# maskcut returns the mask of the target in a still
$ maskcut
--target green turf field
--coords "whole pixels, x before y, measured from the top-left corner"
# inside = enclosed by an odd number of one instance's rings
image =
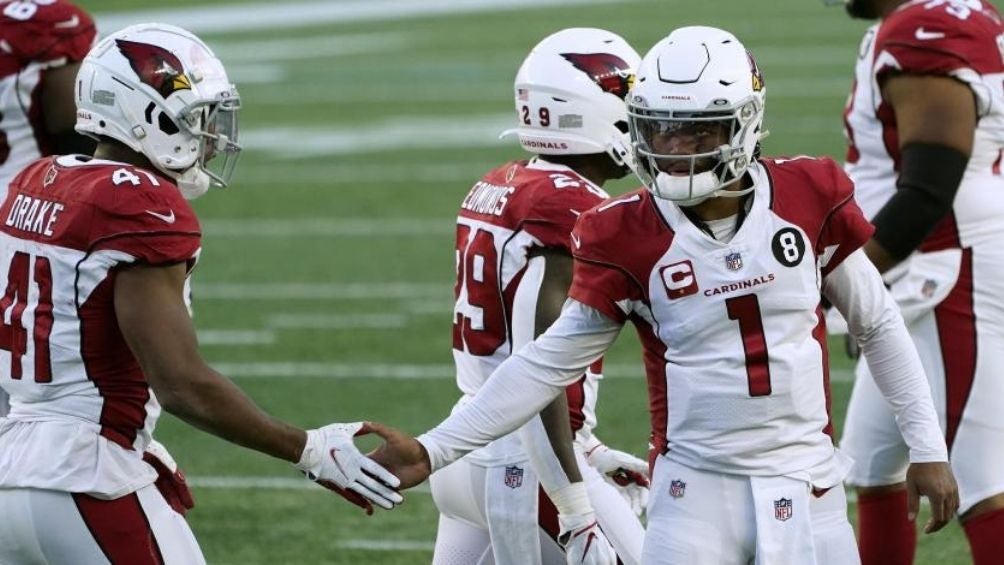
[[[171,11],[126,13],[140,4],[129,0],[94,0],[86,3],[103,26],[158,18],[192,27],[221,55],[243,95],[241,126],[247,148],[232,189],[213,193],[196,204],[205,228],[204,250],[194,283],[196,321],[206,357],[272,413],[304,426],[374,418],[418,434],[444,417],[457,395],[451,377],[452,217],[471,183],[492,166],[522,154],[517,144],[496,141],[496,133],[514,121],[511,80],[522,58],[539,38],[566,26],[602,26],[622,34],[642,52],[676,26],[711,24],[732,30],[757,55],[768,89],[768,154],[842,154],[841,114],[863,25],[814,0],[614,1],[412,1],[409,10],[387,9],[383,1],[239,4],[232,1],[209,7],[200,0],[170,0]],[[430,562],[437,514],[426,489],[412,493],[403,508],[369,518],[300,478],[288,465],[229,445],[164,416],[158,431],[194,483],[198,507],[188,515],[210,564],[396,564]],[[608,362],[611,367],[601,395],[599,435],[613,445],[642,454],[648,432],[636,337],[625,331]],[[961,530],[953,525],[946,533],[923,538],[917,563],[947,565],[969,561]],[[834,414],[841,421],[849,392],[848,361],[835,353]],[[633,188],[631,181],[613,185],[612,194]],[[274,11],[261,19],[249,5]]]

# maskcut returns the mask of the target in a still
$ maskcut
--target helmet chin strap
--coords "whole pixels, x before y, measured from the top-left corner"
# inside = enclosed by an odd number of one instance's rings
[[[679,206],[692,207],[712,198],[721,197],[736,198],[744,196],[754,190],[754,186],[738,190],[731,190],[724,188],[714,189],[718,180],[712,171],[697,174],[692,177],[673,176],[660,171],[655,177],[656,195],[662,198],[670,200]],[[693,198],[674,198],[673,195],[692,194],[696,192],[704,195]]]
[[[183,172],[179,173],[172,171],[170,173],[175,179],[179,190],[186,200],[193,200],[205,194],[209,189],[211,184],[211,180],[209,176],[197,166],[193,166]]]

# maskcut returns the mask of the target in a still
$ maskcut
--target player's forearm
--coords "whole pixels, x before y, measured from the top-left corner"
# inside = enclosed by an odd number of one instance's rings
[[[564,383],[540,381],[533,376],[540,373],[533,364],[519,355],[514,355],[504,362],[470,402],[433,429],[417,438],[429,455],[432,472],[458,459],[467,453],[515,430],[544,408],[551,400],[563,392]]]
[[[298,461],[306,441],[306,432],[272,417],[263,411],[238,387],[206,366],[198,379],[187,379],[182,383],[155,391],[165,410],[192,425],[233,443],[291,462]]]
[[[947,461],[947,452],[928,384],[920,359],[897,307],[886,289],[877,271],[859,250],[850,256],[828,276],[824,284],[826,295],[847,319],[849,331],[860,345],[876,384],[893,409],[901,433],[910,450],[910,459],[914,462]]]
[[[541,410],[585,371],[587,367],[603,355],[616,338],[621,326],[607,318],[601,313],[574,300],[569,300],[557,321],[542,335],[501,364],[471,402],[456,412],[434,429],[418,438],[428,452],[433,471],[484,445],[516,429]]]

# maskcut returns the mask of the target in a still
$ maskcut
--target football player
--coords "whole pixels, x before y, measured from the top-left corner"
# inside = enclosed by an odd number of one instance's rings
[[[5,3],[0,12],[0,39],[5,43],[0,52],[0,203],[6,195],[8,184],[23,167],[43,155],[78,153],[90,154],[94,146],[93,140],[74,131],[76,107],[73,98],[73,84],[80,62],[96,41],[96,29],[92,19],[82,8],[63,0],[40,3],[22,1]],[[0,417],[8,411],[7,394],[0,390]]]
[[[960,519],[977,565],[1000,563],[1004,552],[1004,374],[1004,252],[999,247],[1004,234],[1004,178],[1001,171],[1004,148],[1004,26],[994,4],[979,0],[939,0],[920,2],[897,0],[849,0],[846,5],[852,17],[880,20],[864,34],[856,65],[854,86],[844,115],[848,148],[845,168],[855,183],[856,198],[877,229],[864,249],[884,276],[901,308],[927,375],[961,494]],[[907,445],[899,434],[892,412],[880,396],[868,365],[860,362],[841,447],[858,462],[847,480],[858,487],[859,540],[864,564],[911,564],[917,529],[908,518]]]
[[[209,368],[200,356],[186,301],[185,283],[198,258],[201,242],[199,223],[188,201],[214,185],[226,186],[239,154],[237,115],[240,100],[221,63],[203,42],[183,29],[161,24],[145,24],[121,30],[98,43],[82,62],[76,84],[77,130],[99,140],[93,156],[70,155],[38,159],[16,176],[0,209],[0,308],[5,315],[0,331],[0,384],[11,396],[11,412],[0,423],[0,563],[94,563],[205,563],[185,519],[153,484],[157,472],[142,460],[162,407],[189,423],[238,444],[293,462],[306,476],[372,511],[371,502],[389,509],[400,500],[393,477],[357,452],[351,438],[368,429],[362,424],[333,424],[308,432],[266,415],[233,384]]]
[[[833,161],[813,158],[769,159],[754,155],[763,131],[765,84],[753,58],[733,34],[709,27],[683,27],[656,44],[642,60],[636,84],[627,97],[635,158],[646,187],[610,200],[581,215],[573,234],[575,265],[569,298],[559,318],[546,332],[502,363],[471,401],[417,441],[399,434],[373,454],[409,486],[465,453],[517,427],[558,394],[611,345],[626,322],[634,324],[643,344],[652,422],[652,485],[642,563],[705,564],[785,563],[844,565],[859,562],[842,483],[852,461],[835,448],[829,432],[827,358],[821,302],[824,296],[846,316],[910,447],[909,492],[931,498],[933,531],[949,521],[959,502],[944,443],[917,353],[882,279],[861,248],[873,231],[853,199],[851,182]]]
[[[565,29],[546,38],[535,46],[516,74],[514,91],[518,127],[505,133],[516,134],[523,148],[537,156],[497,167],[475,183],[461,204],[457,225],[457,275],[453,342],[458,386],[464,394],[457,406],[469,401],[501,362],[542,332],[558,317],[572,277],[571,231],[578,216],[607,198],[600,185],[630,172],[625,98],[641,57],[619,36],[600,29]],[[647,464],[633,456],[606,447],[591,431],[596,426],[595,405],[601,367],[597,362],[539,416],[520,429],[436,472],[431,478],[432,495],[441,514],[433,563],[440,565],[565,563],[566,557],[557,541],[560,533],[586,529],[597,522],[625,563],[639,563],[644,531],[630,504],[617,494],[620,488],[640,513],[647,487]],[[556,461],[549,435],[570,438],[574,431],[575,451]],[[589,496],[576,509],[567,494],[584,486]],[[566,559],[579,563],[573,546]],[[538,497],[541,487],[552,497]]]

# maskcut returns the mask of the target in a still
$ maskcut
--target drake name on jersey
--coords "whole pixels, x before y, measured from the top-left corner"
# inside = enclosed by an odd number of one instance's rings
[[[159,416],[160,406],[118,326],[114,308],[113,291],[118,268],[135,263],[154,265],[186,263],[193,267],[200,249],[200,230],[193,211],[170,181],[129,165],[80,156],[46,157],[31,164],[11,182],[9,195],[0,208],[0,280],[5,281],[0,310],[4,315],[0,338],[0,385],[11,396],[11,412],[0,423],[0,488],[36,488],[88,493],[113,498],[150,484],[156,475],[140,458]],[[171,224],[157,216],[171,210]]]

